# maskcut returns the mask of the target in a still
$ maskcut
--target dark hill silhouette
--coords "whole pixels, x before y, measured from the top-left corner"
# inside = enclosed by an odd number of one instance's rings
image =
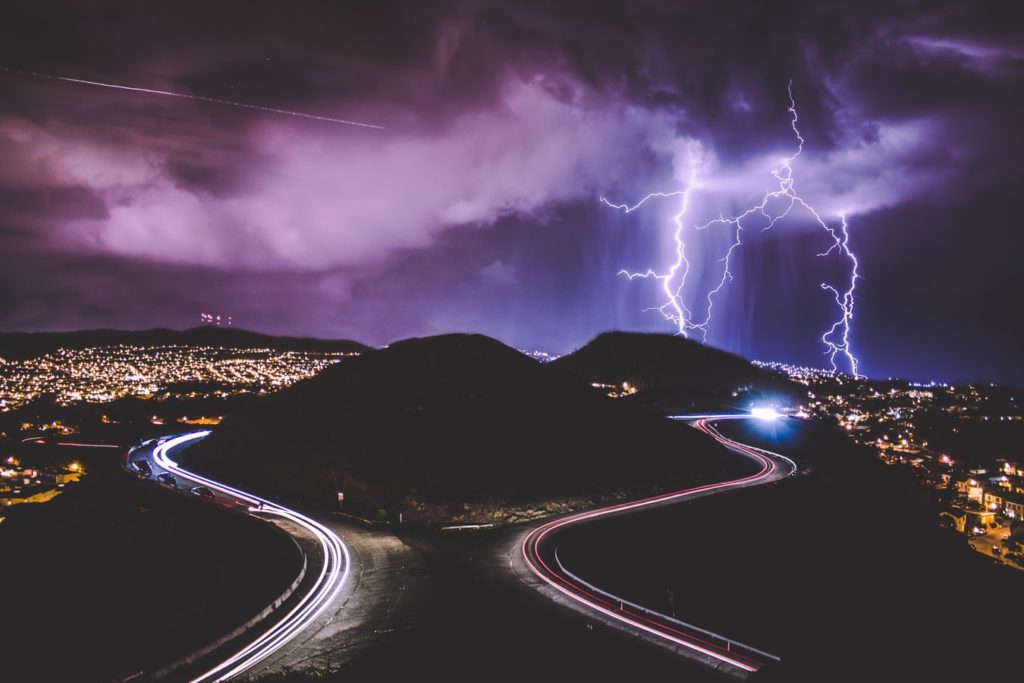
[[[539,363],[488,337],[459,334],[403,341],[332,366],[318,376],[268,398],[224,422],[209,439],[182,454],[189,464],[201,470],[272,494],[326,505],[334,502],[336,491],[345,491],[347,509],[373,515],[382,507],[413,522],[464,519],[508,520],[511,509],[556,500],[588,505],[589,497],[639,494],[693,481],[696,475],[718,477],[743,467],[694,430],[598,394],[585,383],[559,369]]]
[[[626,381],[640,391],[638,397],[642,402],[684,403],[688,398],[705,407],[736,407],[743,397],[732,396],[739,388],[746,396],[779,393],[786,395],[796,392],[794,385],[781,375],[758,368],[742,357],[675,335],[622,332],[608,332],[600,335],[581,348],[554,361],[552,365],[590,382],[620,385]]]
[[[222,346],[236,348],[269,348],[285,351],[352,352],[364,352],[370,348],[358,342],[346,340],[329,340],[301,337],[278,337],[241,329],[212,326],[202,326],[181,331],[161,328],[146,330],[113,330],[107,329],[61,332],[12,332],[0,333],[0,357],[10,360],[34,357],[54,351],[60,348],[77,349],[117,345],[121,344],[142,346],[189,345]]]

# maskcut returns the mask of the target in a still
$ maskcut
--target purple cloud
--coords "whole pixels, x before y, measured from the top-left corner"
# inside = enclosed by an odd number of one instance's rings
[[[515,267],[500,260],[496,260],[479,269],[479,278],[482,284],[489,287],[509,287],[517,284],[518,279]]]
[[[1024,112],[1018,8],[1011,0],[988,3],[983,11],[950,0],[827,6],[807,0],[732,4],[568,2],[549,4],[507,2],[306,4],[291,8],[242,1],[123,7],[98,19],[92,8],[50,0],[17,1],[0,30],[0,63],[11,68],[121,83],[387,125],[386,131],[367,131],[204,103],[0,74],[0,327],[183,324],[201,307],[225,309],[241,324],[282,332],[347,334],[377,341],[456,328],[488,330],[514,343],[573,345],[611,326],[666,330],[641,308],[655,302],[642,285],[630,287],[614,275],[619,268],[659,267],[671,258],[670,200],[625,218],[595,203],[601,194],[623,201],[681,188],[692,158],[700,165],[692,222],[732,214],[773,186],[770,170],[793,149],[785,87],[792,78],[807,147],[794,168],[800,193],[830,218],[845,211],[865,265],[858,341],[868,358],[888,353],[887,340],[906,310],[891,293],[933,276],[933,264],[964,271],[934,298],[998,307],[1020,282],[991,264],[1020,247],[1012,227],[1022,211],[1011,181],[1022,176],[1018,124]],[[817,353],[806,331],[775,323],[790,309],[810,310],[800,291],[787,291],[781,311],[759,293],[779,284],[779,274],[815,276],[796,255],[819,247],[800,219],[747,244],[745,274],[730,291],[737,316],[713,342],[756,355]],[[690,243],[695,276],[713,277],[729,235],[711,234]],[[917,297],[920,334],[945,334],[949,310]],[[964,330],[961,346],[986,342],[991,336],[981,324]],[[970,238],[972,261],[962,249],[965,225],[992,235]],[[754,335],[750,322],[768,310],[773,313]]]
[[[580,88],[577,100],[560,99],[540,77],[529,83],[510,82],[495,106],[459,115],[441,130],[407,129],[351,135],[324,128],[310,129],[268,120],[250,131],[248,143],[262,163],[243,172],[238,189],[225,196],[185,185],[171,174],[171,159],[156,152],[85,141],[11,118],[0,123],[3,139],[20,167],[32,169],[32,175],[0,180],[58,186],[73,184],[88,188],[106,203],[109,215],[101,220],[76,220],[64,233],[81,247],[129,258],[226,268],[319,270],[377,263],[396,250],[427,247],[446,228],[465,224],[486,226],[505,215],[541,217],[550,205],[590,198],[631,171],[642,154],[654,154],[671,135],[672,121],[664,114],[598,98]]]

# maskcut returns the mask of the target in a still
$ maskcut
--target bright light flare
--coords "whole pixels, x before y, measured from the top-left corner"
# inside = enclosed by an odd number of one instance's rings
[[[750,415],[755,418],[765,420],[774,420],[782,418],[783,414],[771,407],[756,407],[751,409]]]

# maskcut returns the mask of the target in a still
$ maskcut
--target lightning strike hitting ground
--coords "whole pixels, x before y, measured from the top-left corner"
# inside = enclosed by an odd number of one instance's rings
[[[330,123],[373,129],[384,130],[383,126],[367,123],[258,105],[234,101],[176,92],[130,86],[40,73],[0,67],[2,71],[18,75],[63,82],[127,91],[185,99],[208,103],[230,106],[262,112],[295,117]]]
[[[636,273],[620,269],[619,274],[624,275],[631,280],[635,278],[651,278],[661,280],[663,291],[667,298],[666,303],[659,307],[644,310],[657,310],[665,317],[677,325],[678,333],[688,337],[688,331],[696,328],[691,321],[692,315],[682,299],[682,292],[690,266],[685,251],[685,243],[682,235],[684,227],[683,218],[687,211],[690,193],[696,183],[696,165],[692,164],[685,190],[668,193],[657,192],[649,194],[633,205],[613,204],[603,196],[599,200],[610,207],[622,210],[627,214],[637,209],[651,198],[681,197],[680,209],[673,218],[676,228],[674,235],[676,247],[676,260],[665,274],[659,274],[652,270]],[[673,288],[674,280],[679,283]]]
[[[702,342],[706,343],[716,295],[734,278],[729,264],[735,250],[741,246],[745,220],[757,215],[768,222],[760,230],[767,231],[789,215],[795,206],[802,207],[831,238],[833,242],[826,251],[818,254],[821,258],[837,252],[851,264],[849,284],[843,291],[826,283],[820,283],[821,289],[832,293],[841,315],[820,337],[834,372],[838,370],[837,355],[845,358],[853,376],[859,376],[859,361],[853,353],[849,336],[854,312],[854,292],[859,275],[857,258],[850,249],[848,228],[845,215],[841,215],[838,229],[829,225],[814,208],[795,192],[792,164],[802,153],[805,141],[798,128],[798,116],[790,81],[788,88],[792,129],[798,142],[797,150],[790,156],[784,158],[772,174],[778,181],[778,189],[766,193],[758,204],[735,216],[715,219],[693,229],[704,230],[717,225],[727,225],[733,228],[733,240],[723,258],[719,259],[723,266],[722,274],[716,285],[707,292],[705,314],[702,320],[695,320],[683,300],[682,295],[690,265],[686,257],[683,219],[688,207],[690,191],[694,187],[695,171],[691,172],[689,182],[684,190],[668,193],[659,192],[648,194],[634,205],[614,204],[602,196],[601,202],[610,207],[629,213],[639,208],[650,199],[682,196],[680,211],[674,216],[676,252],[676,259],[667,272],[660,274],[652,270],[641,272],[619,271],[629,278],[652,278],[662,280],[667,302],[654,309],[676,325],[679,335],[688,336],[690,332],[700,331]]]

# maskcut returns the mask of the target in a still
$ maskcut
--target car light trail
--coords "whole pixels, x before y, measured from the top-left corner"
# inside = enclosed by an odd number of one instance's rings
[[[751,415],[714,415],[710,416],[680,416],[672,419],[693,420],[694,427],[714,438],[721,444],[758,462],[762,467],[757,473],[737,479],[704,485],[567,516],[542,525],[528,534],[521,547],[523,558],[532,572],[550,586],[574,601],[618,621],[656,637],[684,647],[747,672],[755,672],[770,660],[778,661],[777,657],[725,637],[650,610],[587,583],[564,568],[558,559],[556,546],[553,551],[554,562],[547,561],[542,545],[556,530],[597,518],[675,502],[697,495],[767,483],[788,476],[798,469],[793,461],[779,454],[742,444],[723,436],[709,424],[709,420],[744,419]]]
[[[193,679],[193,683],[227,680],[251,668],[274,653],[311,625],[334,600],[342,589],[349,575],[351,562],[348,548],[334,532],[312,519],[295,511],[181,468],[168,455],[169,450],[206,437],[211,432],[203,431],[170,438],[154,448],[153,459],[161,467],[179,477],[208,487],[215,491],[251,505],[251,511],[284,518],[306,529],[321,544],[325,560],[322,568],[311,588],[291,610],[268,630],[251,643],[230,657]]]

